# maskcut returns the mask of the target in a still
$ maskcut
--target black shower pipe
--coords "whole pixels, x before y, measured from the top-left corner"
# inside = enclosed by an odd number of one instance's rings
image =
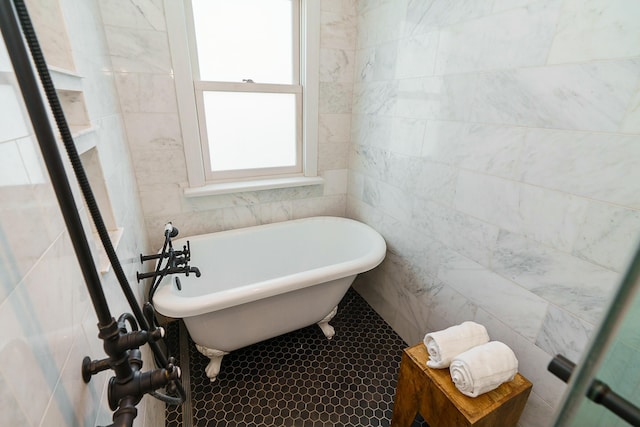
[[[30,116],[34,132],[37,138],[59,204],[85,281],[100,325],[105,327],[113,321],[85,234],[75,201],[70,187],[64,167],[49,120],[48,115],[41,98],[40,90],[31,66],[28,55],[22,40],[22,35],[17,23],[10,0],[0,0],[0,24],[4,40],[21,90]]]
[[[122,406],[114,415],[114,425],[130,425],[129,419],[135,418],[135,405],[146,392],[169,403],[177,404],[184,400],[185,393],[179,380],[179,371],[169,362],[155,340],[159,338],[158,330],[149,331],[149,326],[128,284],[111,243],[78,155],[70,132],[24,3],[20,0],[15,0],[13,5],[20,18],[20,23],[39,74],[79,183],[97,229],[116,273],[125,295],[144,330],[129,333],[122,331],[111,315],[102,287],[66,173],[40,92],[22,37],[19,24],[10,0],[0,0],[0,27],[40,148],[59,204],[89,293],[98,319],[99,336],[104,342],[104,348],[109,358],[104,360],[115,372],[116,376],[110,384],[110,392],[122,397]],[[130,357],[133,350],[147,342],[165,368],[144,374],[131,367],[136,364]],[[180,393],[180,400],[154,392],[159,388],[171,383]],[[137,385],[136,396],[122,394],[123,390],[131,390],[131,384]],[[146,379],[155,374],[153,384]],[[91,372],[89,376],[104,369]]]
[[[16,12],[37,71],[54,118],[89,212],[119,284],[138,323],[143,331],[150,331],[154,329],[140,307],[123,270],[111,241],[110,237],[75,145],[59,99],[26,7],[23,0],[13,0]],[[148,342],[156,359],[163,368],[169,366],[169,360],[155,340]],[[165,396],[153,392],[153,395],[170,404],[177,404],[182,403]],[[185,395],[181,382],[176,384],[182,400]],[[27,69],[32,73],[31,66]],[[46,126],[50,129],[48,120]],[[43,103],[39,96],[40,104]]]
[[[51,77],[26,8],[23,0],[13,0],[19,21],[50,107],[64,145],[88,209],[118,281],[137,321],[143,330],[150,330],[150,327],[138,304],[137,300],[130,286],[113,247],[108,232],[82,164]],[[154,352],[163,365],[167,365],[167,358],[156,344],[151,344]]]

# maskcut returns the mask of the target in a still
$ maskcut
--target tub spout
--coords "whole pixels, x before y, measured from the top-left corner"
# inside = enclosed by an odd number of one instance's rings
[[[201,273],[198,267],[189,267],[189,270],[185,273],[187,277],[189,274],[190,273],[195,273],[196,277],[200,277],[201,275]]]

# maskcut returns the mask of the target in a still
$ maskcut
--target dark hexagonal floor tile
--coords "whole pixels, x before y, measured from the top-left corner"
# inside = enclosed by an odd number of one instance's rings
[[[189,360],[191,391],[191,409],[193,426],[311,427],[318,426],[341,426],[348,427],[389,426],[392,412],[393,400],[402,350],[407,346],[402,340],[353,289],[349,290],[339,305],[337,316],[331,322],[337,332],[332,340],[327,340],[318,327],[314,325],[237,350],[224,357],[218,379],[212,384],[203,371],[209,360],[194,349],[193,343],[189,338]],[[177,321],[168,326],[167,345],[172,355],[179,353],[179,329]],[[166,412],[166,427],[184,426],[182,408],[168,406]],[[412,427],[423,427],[427,424],[418,416]]]

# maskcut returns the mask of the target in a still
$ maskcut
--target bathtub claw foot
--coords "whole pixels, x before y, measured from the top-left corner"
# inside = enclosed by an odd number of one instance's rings
[[[327,316],[317,323],[326,337],[327,339],[331,339],[335,335],[335,331],[333,327],[327,322],[331,321],[333,317],[337,314],[337,305]]]
[[[223,351],[209,348],[196,344],[196,347],[199,352],[210,359],[209,363],[205,369],[206,374],[212,383],[214,382],[219,374],[222,358],[230,352]]]

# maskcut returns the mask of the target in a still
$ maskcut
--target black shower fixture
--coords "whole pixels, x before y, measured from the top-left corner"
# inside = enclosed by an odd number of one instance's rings
[[[181,404],[186,396],[180,380],[180,370],[173,359],[166,356],[157,342],[164,336],[164,330],[155,326],[153,309],[150,305],[140,308],[116,254],[76,148],[56,91],[25,5],[23,0],[0,0],[0,28],[46,167],[98,320],[99,338],[103,340],[103,347],[107,357],[99,360],[84,359],[81,372],[84,380],[89,381],[93,374],[110,369],[114,371],[114,376],[109,380],[108,401],[110,408],[114,410],[112,426],[122,427],[131,426],[137,414],[136,406],[145,394],[150,394],[169,404]],[[111,314],[61,157],[33,66],[32,61],[36,69],[87,207],[122,290],[134,314],[125,313],[116,321]],[[159,367],[143,373],[140,347],[147,343],[152,350]],[[164,388],[168,394],[157,391]],[[24,45],[23,34],[29,49]]]

